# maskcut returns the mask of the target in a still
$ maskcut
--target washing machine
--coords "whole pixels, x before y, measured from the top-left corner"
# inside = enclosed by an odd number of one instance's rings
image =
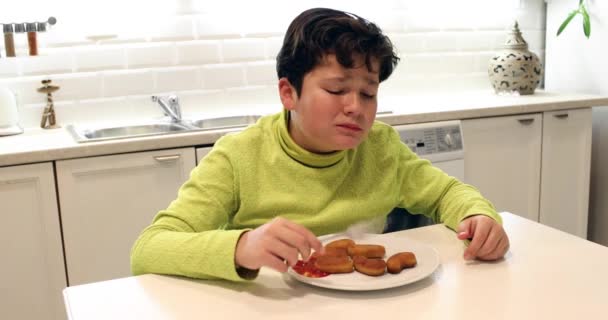
[[[449,175],[454,177],[462,181],[464,180],[464,145],[462,133],[461,124],[459,120],[447,121],[393,126],[398,132],[403,142],[414,152],[420,157],[428,160],[435,166],[439,168]],[[418,214],[413,214],[402,208],[395,208],[388,216],[384,231],[385,233],[424,226],[436,223],[425,216]]]

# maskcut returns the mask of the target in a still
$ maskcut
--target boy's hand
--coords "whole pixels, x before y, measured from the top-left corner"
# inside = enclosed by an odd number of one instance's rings
[[[467,260],[477,259],[482,260],[496,260],[502,258],[509,248],[509,240],[502,226],[492,218],[484,215],[476,215],[467,218],[462,221],[458,228],[458,238],[461,240],[471,239],[469,246],[464,253],[464,258]]]
[[[235,255],[235,261],[237,265],[249,269],[256,270],[262,267],[269,267],[280,272],[287,272],[287,265],[294,266],[298,260],[298,255],[302,255],[302,259],[307,259],[311,253],[311,249],[318,251],[322,251],[322,244],[313,233],[301,225],[279,217],[261,226],[242,235],[237,244]]]

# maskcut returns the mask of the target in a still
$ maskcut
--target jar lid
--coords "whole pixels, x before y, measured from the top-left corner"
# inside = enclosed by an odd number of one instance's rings
[[[26,23],[26,31],[29,32],[36,32],[36,23],[34,22],[30,23]]]
[[[13,27],[13,25],[9,23],[10,24],[3,24],[3,32],[6,33],[10,33],[14,32]]]
[[[23,33],[25,30],[24,24],[22,23],[16,23],[14,24],[15,30],[15,32],[18,33]]]
[[[40,32],[46,32],[46,22],[38,22],[37,25],[37,31]]]
[[[512,28],[508,33],[506,41],[504,43],[503,48],[508,49],[525,49],[529,48],[527,43],[524,39],[519,28],[518,23],[516,20]]]

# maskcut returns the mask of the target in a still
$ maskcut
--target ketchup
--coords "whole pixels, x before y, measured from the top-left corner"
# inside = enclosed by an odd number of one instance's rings
[[[293,268],[297,273],[307,277],[314,278],[319,278],[324,277],[329,275],[329,273],[324,272],[318,269],[314,266],[316,259],[315,257],[311,257],[306,261],[299,260]]]

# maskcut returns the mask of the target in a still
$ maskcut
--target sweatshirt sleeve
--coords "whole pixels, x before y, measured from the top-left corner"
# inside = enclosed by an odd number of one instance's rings
[[[405,145],[399,141],[397,145],[400,165],[400,172],[398,176],[401,182],[401,206],[414,214],[423,214],[433,219],[433,221],[440,222],[452,229],[456,230],[459,224],[464,218],[474,215],[481,214],[486,215],[501,223],[503,222],[492,204],[480,194],[478,190],[472,186],[461,182],[457,179],[448,175],[425,159],[421,159]]]
[[[142,231],[131,251],[131,268],[134,275],[149,273],[177,275],[195,278],[208,279],[220,278],[237,281],[246,280],[237,273],[234,258],[237,241],[245,230],[224,230],[237,208],[238,190],[235,190],[235,175],[228,156],[221,147],[221,140],[191,173],[190,178],[180,189],[176,200],[172,201],[168,208],[159,212],[155,217],[151,225]],[[247,278],[253,278],[258,274],[254,273]]]

